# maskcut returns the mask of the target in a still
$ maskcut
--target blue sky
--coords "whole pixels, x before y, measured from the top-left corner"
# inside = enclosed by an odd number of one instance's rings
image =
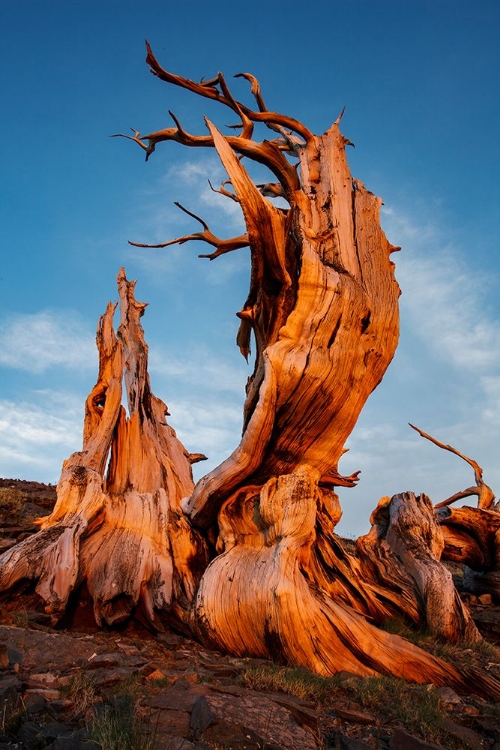
[[[500,493],[499,439],[500,435],[499,172],[500,6],[496,0],[336,0],[301,3],[158,2],[43,0],[0,2],[0,45],[2,92],[2,263],[0,279],[0,476],[57,482],[63,459],[80,448],[84,400],[96,378],[95,326],[109,299],[117,299],[115,279],[121,264],[137,283],[137,297],[150,303],[144,321],[154,391],[169,404],[172,424],[190,452],[205,452],[211,460],[196,467],[205,471],[224,459],[238,443],[245,381],[250,371],[234,344],[238,321],[235,314],[245,299],[248,281],[247,249],[210,262],[197,259],[199,243],[155,251],[131,249],[126,240],[158,242],[199,229],[172,204],[175,199],[205,218],[217,234],[230,237],[243,229],[236,205],[209,191],[207,179],[219,184],[225,176],[213,151],[162,144],[147,164],[136,144],[107,136],[134,127],[143,133],[169,125],[169,108],[191,132],[204,133],[203,113],[220,125],[229,124],[226,111],[154,79],[144,62],[146,37],[163,67],[196,80],[223,70],[227,78],[243,70],[258,75],[268,107],[301,119],[313,132],[323,133],[346,104],[343,132],[357,147],[348,151],[352,173],[384,199],[382,222],[390,241],[404,247],[394,258],[401,287],[402,336],[395,360],[361,416],[340,468],[346,473],[362,469],[360,486],[340,494],[345,516],[338,530],[355,535],[367,530],[369,515],[380,496],[410,489],[428,494],[436,501],[472,483],[472,472],[457,458],[424,441],[406,425],[410,421],[479,461],[492,488]],[[248,97],[243,80],[233,83],[238,98]]]

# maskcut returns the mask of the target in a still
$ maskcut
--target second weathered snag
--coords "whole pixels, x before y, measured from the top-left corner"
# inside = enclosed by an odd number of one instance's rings
[[[93,602],[94,615],[97,623],[117,624],[132,616],[158,629],[167,621],[187,629],[190,606],[195,589],[208,560],[206,543],[191,526],[180,509],[180,499],[193,491],[191,456],[178,440],[173,429],[166,422],[167,406],[151,392],[147,367],[148,350],[140,321],[146,305],[134,299],[135,282],[127,282],[123,268],[118,278],[121,322],[116,335],[113,328],[114,307],[110,302],[98,325],[99,374],[97,382],[86,401],[83,448],[65,461],[57,489],[57,503],[51,515],[41,521],[41,531],[0,556],[0,590],[11,589],[14,585],[34,586],[45,610],[53,615],[54,624],[64,614],[71,594],[86,585]],[[122,404],[123,379],[129,415]]]

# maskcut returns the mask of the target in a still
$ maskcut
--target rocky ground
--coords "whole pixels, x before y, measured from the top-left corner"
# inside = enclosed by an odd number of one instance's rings
[[[326,680],[303,670],[287,668],[259,659],[233,658],[207,649],[177,633],[152,634],[133,623],[121,631],[98,631],[87,618],[75,616],[70,629],[51,629],[45,614],[0,604],[0,748],[50,748],[54,750],[161,750],[259,749],[313,750],[317,748],[403,750],[432,748],[500,750],[500,707],[473,695],[459,696],[449,688],[410,685],[391,678],[362,679],[345,673]],[[17,480],[0,480],[0,552],[35,531],[34,519],[49,512],[55,497],[55,488]],[[500,650],[487,643],[478,649],[450,647],[405,631],[421,645],[462,666],[484,670],[500,678]],[[475,619],[491,641],[500,642],[500,608],[487,599],[470,601]]]

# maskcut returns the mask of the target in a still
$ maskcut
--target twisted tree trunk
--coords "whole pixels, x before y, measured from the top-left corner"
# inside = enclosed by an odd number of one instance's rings
[[[192,487],[190,464],[193,460],[165,422],[166,406],[150,392],[146,348],[139,320],[145,306],[135,302],[132,285],[120,273],[121,324],[116,336],[112,327],[113,307],[109,305],[98,330],[100,365],[98,382],[87,400],[83,450],[66,461],[58,488],[58,504],[37,535],[0,557],[0,589],[9,590],[18,581],[31,580],[55,620],[63,612],[71,592],[85,580],[93,600],[96,620],[114,623],[134,613],[158,627],[164,621],[189,629],[202,641],[235,654],[254,654],[308,667],[323,675],[345,670],[363,675],[389,674],[500,695],[496,682],[464,675],[409,643],[375,626],[398,614],[451,640],[480,638],[440,559],[443,548],[451,546],[426,497],[406,493],[380,502],[372,517],[372,532],[358,542],[358,556],[348,555],[333,530],[341,515],[336,486],[353,487],[359,475],[341,476],[338,466],[345,444],[370,393],[382,379],[398,344],[398,289],[390,256],[394,249],[379,226],[380,201],[351,176],[344,153],[348,141],[339,130],[340,117],[323,136],[315,136],[300,122],[266,109],[257,80],[245,72],[258,108],[253,110],[234,99],[222,75],[199,84],[164,71],[148,48],[148,61],[155,76],[230,108],[241,120],[241,135],[224,135],[207,120],[208,136],[189,135],[174,116],[175,127],[132,138],[150,156],[161,141],[175,140],[187,146],[215,148],[227,172],[232,191],[223,185],[220,192],[241,205],[247,231],[239,237],[219,240],[204,221],[182,207],[204,230],[160,244],[201,240],[215,247],[208,259],[249,246],[251,257],[250,290],[241,310],[237,343],[247,359],[254,339],[255,366],[247,387],[241,443],[229,458]],[[239,157],[245,156],[269,167],[278,181],[255,186]],[[279,135],[273,140],[253,141],[254,126],[260,122]],[[130,416],[121,407],[122,375],[125,380]],[[277,208],[268,198],[285,197],[288,208]]]

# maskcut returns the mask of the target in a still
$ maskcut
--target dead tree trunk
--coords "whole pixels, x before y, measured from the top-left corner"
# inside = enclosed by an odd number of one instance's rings
[[[134,282],[127,282],[123,269],[118,278],[121,323],[116,335],[113,329],[114,306],[110,303],[98,326],[99,374],[97,382],[86,401],[83,448],[65,461],[57,488],[57,502],[52,514],[41,522],[41,531],[5,553],[0,559],[0,590],[9,590],[16,584],[33,582],[46,610],[57,623],[65,610],[71,593],[85,583],[92,598],[96,623],[118,623],[134,615],[146,623],[161,629],[163,619],[186,629],[192,596],[208,560],[207,547],[199,533],[193,530],[180,508],[181,498],[191,493],[193,488],[191,462],[204,456],[190,456],[164,418],[168,413],[166,405],[151,393],[147,368],[148,351],[140,322],[145,306],[134,299]],[[124,378],[129,416],[122,405],[122,382]]]
[[[221,103],[240,118],[241,135],[224,135],[208,120],[208,136],[189,135],[173,115],[175,127],[132,138],[150,157],[159,142],[173,140],[190,147],[214,147],[227,171],[231,190],[223,185],[220,192],[241,205],[247,232],[225,241],[215,236],[204,221],[185,209],[204,229],[155,247],[201,239],[215,248],[208,259],[248,246],[251,257],[250,290],[241,310],[237,343],[246,359],[255,346],[255,366],[247,387],[241,444],[228,459],[192,487],[188,455],[164,421],[165,405],[150,393],[147,371],[147,351],[138,320],[144,308],[133,300],[132,288],[121,275],[122,324],[115,337],[109,308],[100,326],[100,376],[87,404],[84,451],[73,455],[64,466],[55,510],[35,539],[3,556],[0,589],[22,578],[38,579],[37,591],[55,615],[63,610],[70,591],[86,579],[98,621],[116,622],[136,610],[155,623],[159,614],[188,625],[200,640],[235,654],[253,654],[305,666],[324,675],[346,670],[362,675],[393,674],[413,680],[465,687],[465,678],[452,667],[374,625],[400,612],[452,639],[479,637],[439,561],[443,540],[426,499],[406,494],[378,507],[372,534],[360,542],[360,558],[348,555],[333,533],[342,511],[334,488],[354,486],[359,475],[341,476],[338,466],[345,444],[369,395],[381,380],[398,346],[398,288],[390,255],[394,250],[379,225],[380,200],[350,175],[344,150],[349,143],[339,130],[340,117],[323,136],[313,135],[301,122],[266,109],[257,80],[245,73],[258,108],[253,110],[234,99],[222,75],[199,84],[164,71],[148,48],[150,70],[160,79]],[[278,182],[255,185],[244,167],[241,156],[265,164]],[[466,687],[500,695],[497,685],[476,679]],[[278,135],[272,140],[257,141],[252,136],[260,123]],[[125,373],[130,416],[120,406],[122,369]],[[209,565],[204,539],[216,540],[216,550]],[[281,195],[289,207],[279,209],[268,198]],[[437,598],[442,587],[446,612],[438,611]],[[111,457],[106,480],[104,474],[109,446]],[[416,528],[419,543],[409,538]]]
[[[442,555],[443,559],[465,564],[463,582],[464,588],[474,594],[488,593],[500,600],[500,504],[495,502],[495,496],[492,490],[483,480],[483,471],[477,462],[461,453],[452,446],[444,444],[416,427],[409,425],[423,437],[429,440],[439,447],[451,452],[466,461],[474,470],[475,484],[436,504],[435,513],[442,530],[444,546]],[[467,507],[451,508],[452,503],[471,496],[477,496],[477,508]]]

